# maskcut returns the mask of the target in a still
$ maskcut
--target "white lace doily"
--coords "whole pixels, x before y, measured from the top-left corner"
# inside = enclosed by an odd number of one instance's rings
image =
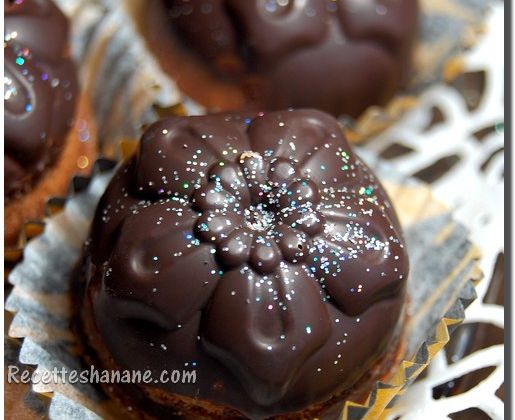
[[[363,151],[369,160],[386,160],[406,176],[417,175],[427,181],[429,176],[435,196],[453,210],[455,218],[470,229],[472,240],[481,248],[484,279],[477,287],[478,299],[467,309],[465,323],[488,323],[504,329],[504,307],[482,302],[491,282],[497,256],[504,251],[504,134],[503,130],[504,110],[503,106],[504,88],[504,3],[494,4],[489,14],[485,33],[475,47],[466,53],[463,60],[466,73],[485,80],[479,95],[466,86],[460,89],[452,85],[436,85],[421,96],[419,105],[397,124],[363,147]],[[504,346],[501,344],[477,351],[449,365],[444,351],[438,353],[428,369],[427,376],[412,385],[394,407],[391,418],[412,419],[447,419],[450,414],[477,407],[493,419],[504,419],[504,404],[495,393],[504,381]],[[433,388],[486,367],[495,367],[488,377],[466,392],[446,398],[433,399]],[[437,179],[432,179],[442,165],[447,170]],[[480,102],[471,107],[473,101]]]

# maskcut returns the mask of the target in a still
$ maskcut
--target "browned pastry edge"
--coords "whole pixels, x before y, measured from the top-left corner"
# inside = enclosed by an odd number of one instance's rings
[[[239,411],[229,407],[214,404],[208,401],[171,393],[155,388],[144,385],[140,386],[136,384],[101,384],[102,388],[115,404],[113,416],[118,417],[123,413],[123,418],[153,420],[157,417],[144,411],[149,405],[160,406],[159,411],[169,418],[197,419],[201,420],[246,419]],[[389,351],[352,387],[322,403],[312,405],[302,411],[270,417],[266,420],[306,420],[316,418],[336,405],[350,399],[359,403],[365,402],[374,385],[378,381],[386,381],[401,361],[404,354],[404,345],[401,339],[403,335],[402,331],[407,320],[407,314],[403,312],[396,331],[387,347]],[[73,277],[72,322],[72,328],[78,340],[82,358],[86,364],[113,371],[120,370],[108,351],[103,344],[92,314],[91,302],[86,294],[85,287],[84,259],[81,259]]]
[[[48,168],[31,191],[21,197],[8,202],[4,207],[4,243],[5,247],[16,246],[24,223],[30,220],[41,219],[44,215],[45,205],[49,197],[66,195],[72,176],[84,173],[88,173],[95,158],[96,146],[96,127],[93,121],[91,107],[86,97],[83,93],[79,98],[74,126],[67,135],[64,147],[59,158],[52,167]],[[86,141],[81,141],[79,137],[79,124],[83,124],[85,120],[91,137]],[[88,166],[82,170],[77,167],[77,159],[81,156],[85,156],[89,161]]]

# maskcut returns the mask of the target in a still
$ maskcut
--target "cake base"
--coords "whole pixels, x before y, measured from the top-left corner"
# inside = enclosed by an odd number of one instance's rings
[[[102,384],[102,388],[125,418],[150,420],[164,418],[197,419],[201,420],[248,419],[246,415],[231,407],[215,404],[207,400],[171,393],[161,389],[144,385],[122,383],[124,384]],[[349,399],[358,403],[365,403],[376,381],[386,381],[398,366],[404,353],[404,346],[401,339],[403,327],[408,319],[404,310],[395,331],[386,348],[386,353],[376,361],[375,365],[351,387],[323,402],[311,405],[301,411],[281,414],[268,417],[259,417],[268,420],[308,420],[316,418],[329,420],[339,418],[344,402]],[[105,345],[95,324],[92,309],[91,299],[86,293],[85,259],[82,259],[74,277],[80,280],[74,283],[72,311],[74,317],[72,328],[79,342],[83,360],[88,364],[111,371],[124,370],[115,363]],[[91,294],[95,291],[90,289]]]

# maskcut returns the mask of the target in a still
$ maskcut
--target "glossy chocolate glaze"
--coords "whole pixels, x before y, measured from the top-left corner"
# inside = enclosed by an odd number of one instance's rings
[[[26,0],[10,1],[4,0],[4,73],[5,179],[5,198],[9,199],[21,193],[31,185],[47,167],[53,163],[60,153],[67,133],[71,126],[76,103],[77,87],[76,69],[68,55],[68,22],[60,10],[49,0]]]
[[[213,403],[232,407],[250,416],[267,416],[301,409],[326,400],[351,387],[385,354],[403,307],[409,264],[396,215],[380,183],[349,147],[335,119],[317,110],[297,110],[254,115],[223,114],[194,117],[173,117],[156,122],[145,131],[137,154],[120,166],[97,207],[87,253],[87,298],[102,340],[117,366],[133,369],[197,369],[197,384],[160,384],[155,386],[173,393],[205,399]]]
[[[281,109],[291,107],[314,107],[337,115],[346,114],[356,117],[371,105],[384,105],[406,81],[409,75],[411,55],[417,31],[418,15],[417,0],[162,0],[168,13],[169,25],[186,47],[197,52],[222,77],[229,78],[241,83],[250,100],[265,109]]]

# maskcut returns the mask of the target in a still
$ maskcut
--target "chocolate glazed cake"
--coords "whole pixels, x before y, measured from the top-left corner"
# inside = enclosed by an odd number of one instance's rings
[[[206,106],[226,109],[247,106],[270,110],[292,107],[313,107],[338,115],[346,114],[357,118],[370,105],[384,105],[408,81],[413,48],[418,28],[418,0],[160,0],[145,3],[137,14],[148,15],[142,26],[150,47],[158,57],[165,71],[169,72],[186,94]],[[207,67],[205,72],[198,67]]]
[[[65,193],[72,170],[79,170],[75,161],[80,154],[87,155],[84,149],[93,142],[85,126],[82,131],[89,136],[80,140],[70,137],[78,115],[86,127],[86,108],[80,99],[76,68],[69,55],[68,46],[68,21],[54,3],[48,0],[32,0],[14,1],[4,0],[4,71],[5,183],[4,195],[6,206],[5,218],[7,243],[14,241],[25,218],[34,218],[42,213],[44,202],[49,195]]]
[[[120,166],[98,205],[85,253],[82,318],[85,335],[99,365],[111,368],[152,370],[158,378],[161,370],[196,370],[196,383],[158,384],[128,386],[124,392],[147,415],[159,417],[176,413],[196,418],[225,417],[231,418],[314,415],[327,406],[365,389],[388,369],[397,352],[409,265],[397,217],[379,181],[351,150],[335,119],[320,111],[300,110],[251,115],[227,114],[162,119],[149,127],[142,137],[138,153]]]
[[[78,90],[78,85],[75,65],[67,55],[68,22],[59,9],[51,1],[26,1],[22,2],[4,1],[5,13],[4,65],[5,149],[5,193],[7,199],[28,189],[48,166],[53,164],[62,150],[66,136],[72,125]]]

